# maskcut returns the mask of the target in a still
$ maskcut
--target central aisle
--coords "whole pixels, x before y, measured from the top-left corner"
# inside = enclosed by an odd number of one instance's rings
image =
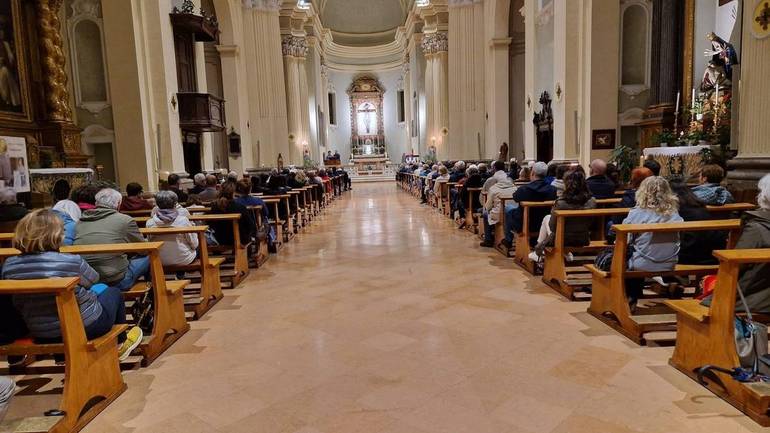
[[[338,199],[311,228],[235,290],[226,292],[226,298],[150,368],[126,373],[128,391],[92,422],[85,432],[247,433],[517,433],[742,432],[757,427],[732,408],[666,364],[672,348],[639,348],[586,314],[586,303],[569,303],[494,251],[479,249],[477,237],[453,228],[451,223],[390,183],[355,184],[355,190]]]

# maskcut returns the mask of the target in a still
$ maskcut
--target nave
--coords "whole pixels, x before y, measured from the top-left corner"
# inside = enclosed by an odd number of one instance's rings
[[[425,433],[666,432],[745,432],[762,430],[752,421],[668,364],[672,347],[639,347],[586,313],[584,303],[571,303],[494,251],[480,249],[476,238],[389,183],[360,185],[339,199],[305,234],[232,290],[149,368],[123,373],[129,389],[86,427],[85,432],[290,432],[294,433],[395,432]]]

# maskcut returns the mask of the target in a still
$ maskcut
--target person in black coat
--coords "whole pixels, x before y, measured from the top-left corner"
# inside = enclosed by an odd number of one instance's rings
[[[615,197],[616,186],[606,174],[607,172],[607,163],[599,158],[590,163],[590,172],[591,176],[586,180],[592,194],[595,199],[606,199]]]
[[[727,233],[723,231],[712,231],[680,232],[680,241],[679,264],[703,265],[718,264],[717,260],[713,255],[713,251],[725,249],[727,244]],[[701,221],[713,219],[705,204],[701,202],[684,182],[672,182],[671,186],[674,193],[679,197],[679,214],[686,221]]]
[[[231,214],[236,213],[241,215],[239,222],[239,234],[242,245],[248,244],[256,233],[257,228],[254,213],[244,206],[235,201],[236,183],[229,181],[222,184],[218,198],[211,203],[211,214]],[[210,221],[208,225],[212,230],[217,241],[221,245],[234,245],[234,235],[231,221],[225,220],[223,221]]]
[[[538,162],[533,165],[531,172],[531,180],[529,183],[519,186],[513,194],[513,199],[516,203],[527,202],[531,201],[535,202],[555,200],[557,196],[556,188],[549,184],[545,179],[549,167],[544,162]],[[520,233],[523,229],[523,208],[517,205],[506,205],[505,214],[505,227],[504,231],[505,237],[503,243],[506,247],[511,248],[513,241],[513,232]],[[544,217],[550,212],[550,208],[539,208],[535,209],[530,209],[529,231],[533,233],[538,233]]]

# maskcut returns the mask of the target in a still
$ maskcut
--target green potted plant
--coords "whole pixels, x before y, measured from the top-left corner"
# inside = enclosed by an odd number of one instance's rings
[[[652,141],[660,147],[666,147],[669,145],[673,145],[676,141],[676,137],[674,133],[668,129],[664,129],[652,137]]]
[[[625,145],[621,145],[612,150],[610,157],[610,162],[614,164],[617,168],[621,178],[624,183],[628,183],[630,180],[632,170],[638,166],[639,158],[638,149]]]

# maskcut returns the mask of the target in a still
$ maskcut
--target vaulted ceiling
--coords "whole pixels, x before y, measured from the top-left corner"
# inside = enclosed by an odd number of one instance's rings
[[[393,40],[395,29],[404,23],[410,8],[414,0],[317,0],[317,5],[323,25],[333,32],[335,39],[338,43],[357,45],[365,45],[389,42]]]

